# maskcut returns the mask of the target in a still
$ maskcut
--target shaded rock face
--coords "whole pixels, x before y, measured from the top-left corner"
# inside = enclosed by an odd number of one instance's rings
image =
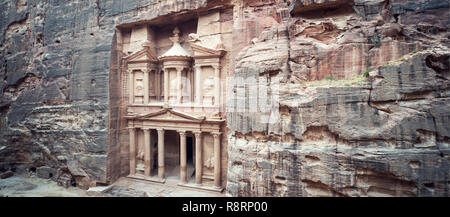
[[[232,42],[223,45],[231,50],[229,67],[233,74],[227,87],[227,132],[228,150],[227,193],[233,196],[449,196],[450,103],[449,98],[449,2],[437,0],[297,0],[288,5],[286,1],[276,0],[229,1],[193,0],[148,1],[144,0],[110,1],[58,1],[14,0],[0,2],[0,116],[0,172],[28,169],[56,181],[61,185],[87,188],[98,183],[111,182],[128,173],[123,167],[128,164],[119,136],[121,127],[120,110],[119,61],[122,55],[117,49],[116,27],[145,22],[162,25],[166,22],[194,18],[195,14],[225,5],[230,9],[219,19],[232,20]],[[146,196],[128,189],[117,189],[118,195]],[[345,82],[356,78],[357,82]]]
[[[24,165],[31,170],[45,166],[50,170],[57,170],[53,178],[64,185],[91,186],[98,182],[104,183],[115,180],[120,174],[113,163],[116,158],[118,142],[114,136],[117,123],[117,95],[114,88],[109,85],[111,79],[115,80],[114,73],[118,73],[113,62],[118,55],[112,47],[115,40],[115,26],[188,10],[195,10],[206,5],[208,1],[166,1],[158,2],[138,0],[116,2],[112,1],[62,1],[12,0],[14,1],[0,1],[0,170],[4,171]]]
[[[266,29],[253,44],[241,50],[236,59],[234,78],[230,86],[234,93],[228,95],[227,123],[230,130],[228,148],[229,157],[227,191],[232,196],[449,196],[449,108],[449,63],[448,24],[442,25],[448,21],[448,4],[441,1],[362,1],[353,1],[352,10],[328,13],[332,1],[299,1],[290,9],[293,17],[282,22],[279,26]],[[345,82],[359,76],[362,80],[357,85]],[[316,17],[308,13],[309,8],[315,12]],[[438,13],[440,18],[428,14]]]

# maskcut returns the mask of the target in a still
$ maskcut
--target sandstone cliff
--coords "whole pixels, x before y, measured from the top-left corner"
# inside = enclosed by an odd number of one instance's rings
[[[143,20],[149,20],[182,11],[195,11],[200,8],[207,8],[207,1],[161,1],[157,2],[144,0],[110,1],[97,0],[81,1],[73,1],[5,0],[0,2],[0,163],[0,169],[22,172],[26,170],[46,169],[53,179],[64,185],[75,183],[82,187],[113,181],[123,174],[120,169],[119,144],[117,137],[117,131],[120,120],[117,120],[119,95],[116,90],[121,87],[110,86],[111,81],[118,80],[118,53],[113,45],[116,41],[115,28],[120,25]]]
[[[233,196],[449,196],[450,92],[450,67],[449,1],[436,0],[297,0],[293,1],[273,0],[189,0],[149,1],[145,0],[108,1],[104,0],[75,1],[3,0],[0,6],[0,169],[17,171],[36,170],[64,185],[76,183],[82,187],[111,182],[127,174],[118,137],[121,123],[120,96],[115,82],[118,78],[120,53],[115,48],[117,26],[143,22],[165,23],[169,16],[190,17],[213,8],[232,7],[233,31],[232,43],[224,45],[231,48],[230,82],[227,88],[228,167],[226,192]]]
[[[252,44],[240,51],[234,73],[233,89],[236,93],[229,95],[229,110],[227,119],[230,130],[229,139],[228,194],[243,196],[449,196],[449,190],[449,82],[450,70],[449,65],[448,2],[438,1],[362,1],[295,1],[291,11],[294,17],[284,20],[278,26],[265,29]],[[251,98],[254,89],[258,90],[259,96]]]

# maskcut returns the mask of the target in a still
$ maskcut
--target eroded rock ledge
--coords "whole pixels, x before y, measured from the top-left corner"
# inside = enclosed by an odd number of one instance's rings
[[[254,43],[242,50],[236,60],[234,93],[228,97],[235,109],[228,112],[229,139],[228,194],[242,196],[449,196],[449,111],[449,52],[448,35],[441,30],[448,28],[441,25],[438,17],[433,24],[422,18],[417,26],[409,21],[430,10],[448,18],[448,13],[440,10],[448,5],[433,1],[418,3],[410,1],[355,1],[353,5],[355,12],[335,11],[328,16],[330,8],[347,1],[296,1],[297,10],[291,9],[294,17],[288,21],[264,31]],[[263,96],[251,97],[253,88],[264,92]],[[252,110],[266,107],[267,102],[272,110]],[[274,122],[265,121],[275,116]],[[416,6],[414,10],[408,10],[412,5]],[[279,80],[279,84],[269,82]],[[249,79],[256,82],[248,84]],[[314,17],[308,10],[314,11]]]
[[[114,45],[117,41],[116,28],[145,23],[175,22],[224,7],[230,9],[221,19],[232,20],[232,42],[223,46],[230,48],[229,76],[237,82],[227,88],[227,134],[228,152],[227,193],[233,196],[449,196],[450,93],[449,80],[450,36],[448,32],[449,2],[437,0],[299,0],[293,1],[269,0],[222,1],[218,0],[159,1],[130,0],[117,2],[100,0],[70,1],[15,0],[0,2],[0,123],[0,172],[11,170],[16,172],[33,171],[52,179],[64,186],[76,185],[85,188],[111,182],[128,173],[116,169],[126,163],[120,161],[121,146],[117,136],[120,99],[113,84],[119,69],[115,61],[119,55]]]

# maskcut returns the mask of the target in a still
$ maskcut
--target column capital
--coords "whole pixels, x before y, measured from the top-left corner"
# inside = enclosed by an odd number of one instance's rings
[[[222,133],[220,132],[211,132],[211,134],[212,134],[214,138],[221,136]]]
[[[143,128],[144,131],[150,131],[152,129],[148,128]]]
[[[181,135],[185,135],[186,134],[186,130],[178,130],[177,132]]]
[[[200,136],[202,132],[200,131],[193,131],[192,133],[196,136]]]
[[[163,132],[166,131],[162,128],[157,128],[155,129],[159,132]]]
[[[136,130],[136,127],[126,127],[130,130]]]

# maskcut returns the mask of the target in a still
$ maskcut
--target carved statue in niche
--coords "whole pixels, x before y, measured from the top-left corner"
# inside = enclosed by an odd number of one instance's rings
[[[135,96],[143,96],[144,94],[144,88],[143,79],[136,79],[135,94]]]
[[[191,87],[189,79],[188,79],[185,77],[181,77],[181,95],[183,99],[183,103],[184,102],[190,99],[191,95]],[[171,100],[173,100],[176,98],[179,88],[177,88],[178,82],[177,78],[175,78],[170,81],[170,92],[169,97],[170,95]]]
[[[137,164],[136,165],[136,170],[139,171],[143,171],[145,167],[144,162],[145,158],[144,160],[144,147],[141,145],[139,145],[138,148],[136,155]]]
[[[139,150],[138,152],[137,159],[140,160],[144,161],[144,150]]]
[[[182,77],[181,88],[181,93],[183,100],[183,102],[188,101],[190,100],[191,96],[191,84],[189,79],[185,77]]]
[[[215,163],[214,157],[209,157],[209,158],[205,160],[204,165],[208,170],[213,170],[215,165],[214,161]]]
[[[203,98],[204,96],[203,103],[206,104],[213,104],[214,92],[214,77],[212,76],[207,76],[209,77],[205,78],[203,85],[203,92],[204,90]]]
[[[154,71],[151,71],[150,76],[151,74],[151,79],[149,80],[152,80],[148,83],[149,85],[149,95],[152,96],[156,96],[156,89],[155,85],[156,77]]]
[[[176,100],[177,94],[178,89],[177,86],[178,83],[177,78],[174,78],[170,80],[170,84],[169,88],[170,86],[169,95],[169,100],[173,102]]]

